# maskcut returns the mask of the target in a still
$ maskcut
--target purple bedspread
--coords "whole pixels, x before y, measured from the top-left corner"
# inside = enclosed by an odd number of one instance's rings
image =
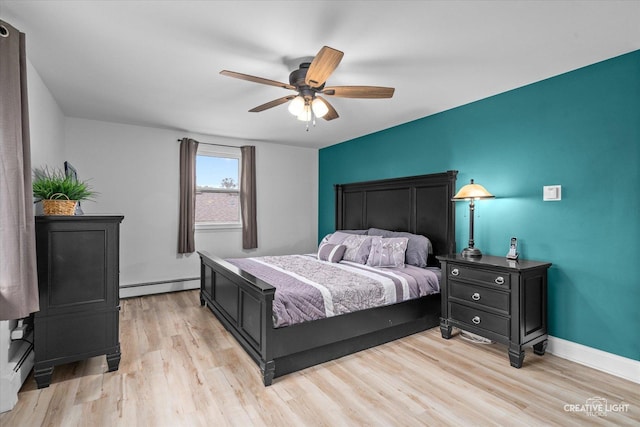
[[[313,255],[287,255],[232,259],[226,260],[249,273],[273,285],[276,289],[273,305],[274,327],[280,327],[342,314],[364,309],[386,305],[439,292],[440,269],[420,268],[408,265],[403,268],[377,268],[351,262],[331,263],[319,260]]]

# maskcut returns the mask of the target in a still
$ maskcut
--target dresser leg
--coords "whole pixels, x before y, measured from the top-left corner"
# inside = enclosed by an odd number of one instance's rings
[[[442,319],[440,323],[440,327],[442,338],[447,339],[451,338],[452,330],[452,326],[447,323],[446,320]]]
[[[538,355],[544,355],[546,351],[547,343],[548,345],[548,340],[545,340],[537,344],[533,345],[533,349],[535,354]]]
[[[106,355],[106,358],[108,366],[108,372],[111,372],[116,371],[119,369],[119,365],[121,358],[120,346],[118,346],[118,348],[116,352],[112,353]]]
[[[53,366],[47,366],[43,368],[39,367],[34,369],[34,376],[38,389],[43,388],[49,387],[51,380],[52,375],[54,368]]]
[[[522,346],[516,345],[510,345],[508,352],[511,366],[517,368],[521,368],[522,366],[525,355],[525,353],[522,349]]]

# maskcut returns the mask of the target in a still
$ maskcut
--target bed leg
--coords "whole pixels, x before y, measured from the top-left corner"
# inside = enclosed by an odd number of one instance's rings
[[[201,294],[200,296],[200,305],[202,306],[206,306],[206,303],[203,297],[202,296]]]
[[[260,367],[263,377],[263,382],[265,386],[267,386],[271,385],[274,377],[275,371],[275,363],[273,360],[265,363],[263,362],[260,363]]]

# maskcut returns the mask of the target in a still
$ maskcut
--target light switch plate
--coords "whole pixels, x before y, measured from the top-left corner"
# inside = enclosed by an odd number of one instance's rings
[[[561,185],[554,185],[550,186],[544,186],[543,189],[543,200],[546,201],[560,201],[561,199]]]

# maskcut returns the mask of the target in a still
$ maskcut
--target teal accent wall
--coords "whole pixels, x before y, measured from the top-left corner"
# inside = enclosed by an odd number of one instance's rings
[[[640,50],[482,100],[382,131],[322,149],[319,153],[319,238],[334,230],[334,184],[434,173],[449,170],[459,170],[457,189],[473,179],[495,195],[496,199],[476,203],[475,244],[486,254],[501,256],[506,254],[510,237],[517,236],[522,258],[553,262],[549,272],[548,315],[550,335],[640,361]],[[456,239],[459,252],[468,242],[468,204],[461,202],[456,205]],[[543,185],[562,185],[562,200],[557,202],[542,201]]]

